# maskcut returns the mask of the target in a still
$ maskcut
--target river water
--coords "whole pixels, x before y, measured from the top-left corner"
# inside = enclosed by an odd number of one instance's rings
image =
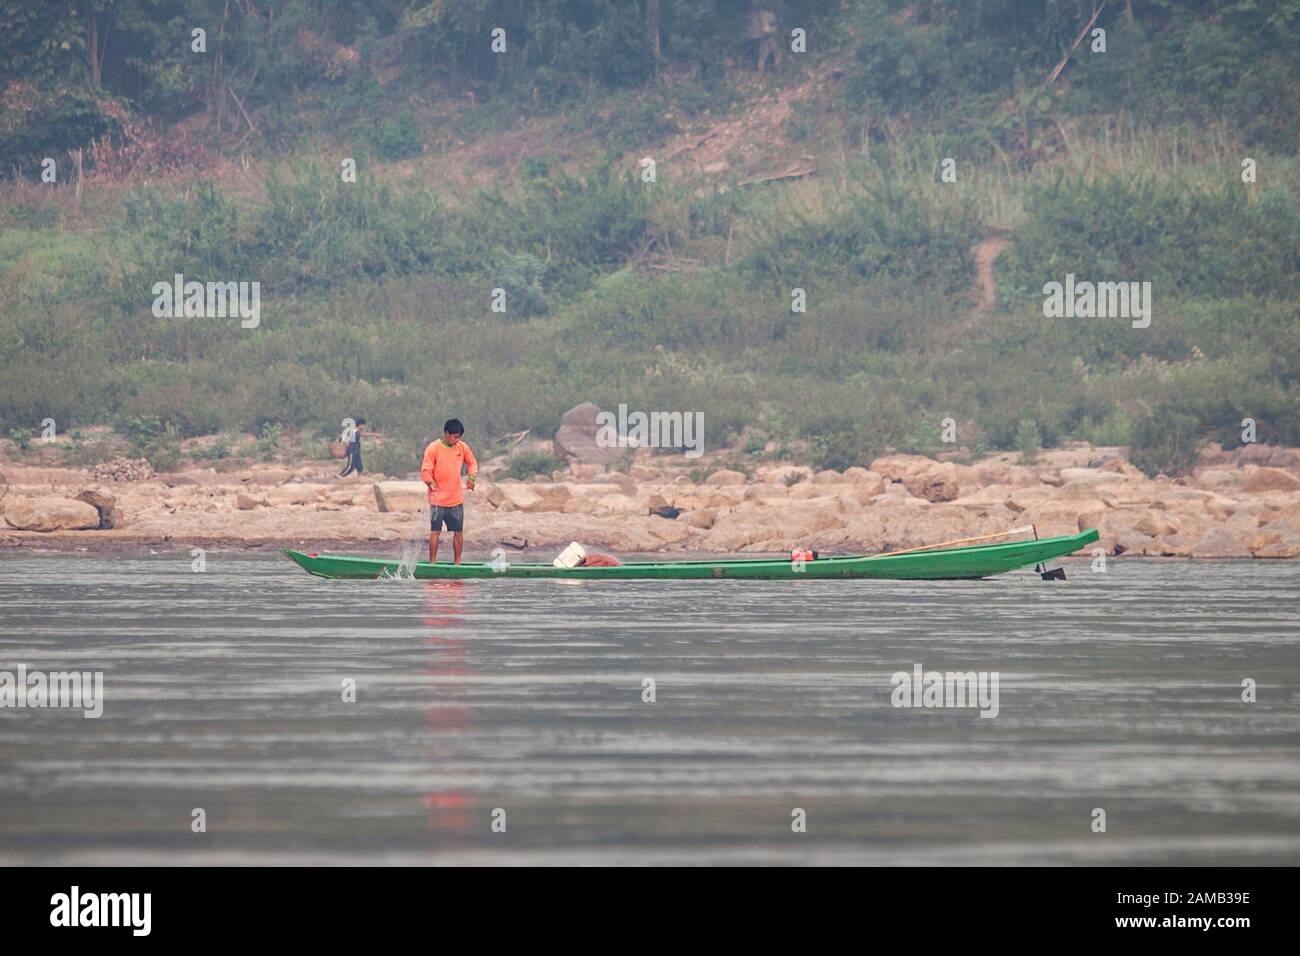
[[[0,709],[0,864],[523,863],[1300,864],[1300,563],[1111,561],[1103,573],[1071,560],[1067,582],[1043,582],[1029,572],[978,582],[789,581],[785,582],[327,581],[308,576],[280,556],[208,553],[203,573],[182,553],[136,556],[0,555],[0,671],[103,671],[103,716],[90,720],[74,709]],[[893,707],[891,674],[923,670],[997,673],[997,716],[968,707]],[[1255,681],[1255,702],[1242,701],[1244,679]]]

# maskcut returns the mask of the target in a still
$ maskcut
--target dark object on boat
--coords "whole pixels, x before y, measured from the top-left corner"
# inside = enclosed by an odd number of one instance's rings
[[[1057,568],[1040,571],[1040,578],[1045,581],[1062,580],[1066,580],[1065,568],[1057,566]]]

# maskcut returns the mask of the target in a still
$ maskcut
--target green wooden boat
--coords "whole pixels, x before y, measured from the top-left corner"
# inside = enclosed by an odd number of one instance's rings
[[[398,560],[308,553],[285,549],[285,554],[311,574],[332,579],[364,579],[412,577],[417,579],[520,578],[609,579],[792,579],[841,578],[937,580],[944,579],[976,579],[1035,565],[1076,551],[1099,539],[1097,529],[1089,529],[1077,535],[946,549],[920,550],[867,556],[821,557],[803,563],[799,570],[789,558],[766,558],[742,560],[700,560],[630,563],[615,567],[557,568],[550,564],[512,563],[499,570],[490,564],[417,563],[406,567]]]

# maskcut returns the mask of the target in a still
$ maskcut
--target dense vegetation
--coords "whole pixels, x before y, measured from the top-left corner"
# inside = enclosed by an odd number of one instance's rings
[[[452,413],[481,441],[527,429],[546,434],[575,402],[705,411],[707,446],[808,451],[818,464],[842,468],[890,448],[936,452],[948,416],[964,449],[1033,449],[1073,438],[1132,445],[1149,471],[1185,469],[1198,441],[1233,441],[1245,416],[1258,420],[1261,440],[1300,442],[1296,46],[1300,2],[1143,0],[1107,5],[1095,25],[1107,31],[1104,54],[1085,37],[1058,78],[1046,82],[1093,14],[1091,3],[1070,1],[773,3],[783,30],[806,28],[810,49],[758,74],[743,0],[633,2],[346,0],[122,0],[37,4],[0,1],[0,163],[9,175],[0,208],[0,433],[29,430],[51,416],[65,429],[108,423],[162,461],[184,436],[223,434],[207,454],[235,451],[238,432],[252,432],[263,455],[290,432],[314,443],[360,413],[391,437],[394,467]],[[817,177],[744,187],[740,176],[704,178],[663,153],[672,136],[801,90],[785,125],[759,146],[816,157]],[[1069,273],[1098,280],[1152,282],[1152,326],[1135,330],[1124,318],[1044,319],[1042,288]],[[196,281],[259,280],[261,326],[243,330],[237,320],[153,318],[151,286],[178,273]],[[998,302],[977,304],[975,246],[996,227],[1011,243],[997,261]],[[535,139],[520,161],[478,170],[464,149],[523,131]],[[78,197],[68,158],[82,148],[87,180]],[[456,187],[447,174],[458,163],[477,174],[475,188]],[[661,157],[655,183],[641,180],[639,157]],[[339,156],[358,158],[358,181],[341,181]],[[58,161],[58,185],[38,181],[43,157]],[[491,53],[489,31],[500,26],[512,54]],[[207,28],[207,54],[191,53],[191,29]],[[807,313],[792,312],[792,289],[807,290]],[[956,183],[939,175],[944,157],[956,158]],[[493,289],[505,289],[507,311],[492,311]],[[1255,161],[1258,181],[1242,182],[1244,158]]]

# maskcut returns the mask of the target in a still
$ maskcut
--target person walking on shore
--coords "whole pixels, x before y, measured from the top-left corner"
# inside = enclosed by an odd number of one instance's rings
[[[468,445],[462,439],[465,426],[457,419],[453,418],[444,423],[444,437],[429,444],[424,453],[420,476],[428,488],[428,499],[430,507],[429,563],[436,564],[439,537],[444,525],[453,535],[454,564],[460,565],[464,538],[464,498],[461,482],[462,469],[468,471],[467,490],[473,490],[478,469],[477,460]]]
[[[363,471],[361,452],[361,436],[367,421],[363,418],[357,418],[352,433],[352,438],[347,447],[347,458],[344,469],[338,477],[345,477],[353,473],[360,475]]]

